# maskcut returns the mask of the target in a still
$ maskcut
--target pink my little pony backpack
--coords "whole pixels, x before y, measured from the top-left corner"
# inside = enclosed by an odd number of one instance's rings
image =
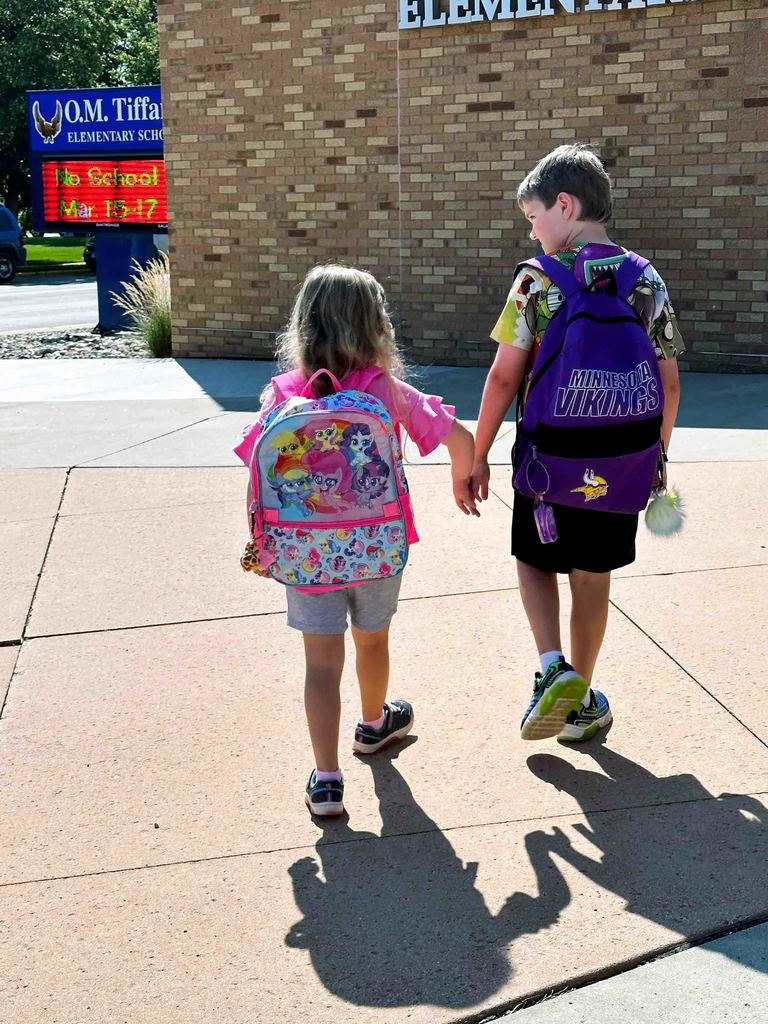
[[[400,574],[407,562],[409,538],[413,537],[413,516],[397,431],[387,408],[379,399],[361,390],[343,390],[333,373],[320,369],[296,393],[297,373],[284,374],[272,380],[278,394],[290,395],[267,413],[252,453],[250,468],[253,499],[250,509],[251,535],[260,567],[276,581],[310,591],[329,591]],[[328,375],[335,392],[321,398],[312,397],[312,384],[320,374]],[[367,386],[381,371],[374,368],[361,379],[360,387]]]

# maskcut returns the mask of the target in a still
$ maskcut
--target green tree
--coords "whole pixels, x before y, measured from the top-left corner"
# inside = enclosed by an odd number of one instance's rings
[[[83,88],[113,85],[151,84],[159,82],[156,0],[135,0],[129,11],[120,0],[0,0],[0,196],[15,213],[29,206],[28,144],[25,91],[33,89]]]
[[[114,46],[108,57],[108,71],[103,84],[112,85],[146,85],[159,83],[160,79],[157,22],[157,0],[133,0],[129,10],[123,9],[119,16]]]

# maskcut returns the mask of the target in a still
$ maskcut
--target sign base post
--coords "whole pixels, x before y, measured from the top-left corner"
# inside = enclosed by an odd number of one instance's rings
[[[134,260],[144,268],[154,256],[154,242],[152,233],[144,231],[140,232],[97,230],[95,250],[99,321],[96,329],[103,334],[126,328],[131,322],[115,303],[111,293],[125,294],[125,285],[135,274]]]

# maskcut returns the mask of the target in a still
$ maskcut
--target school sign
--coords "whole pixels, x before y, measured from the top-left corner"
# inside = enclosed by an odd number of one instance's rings
[[[565,12],[569,14],[653,8],[675,4],[685,4],[699,2],[699,0],[449,0],[447,9],[437,0],[399,0],[399,29],[427,28],[448,25],[465,25],[469,23],[486,21],[490,22],[553,15],[558,12]]]
[[[34,223],[37,229],[54,231],[104,228],[130,230],[165,230],[167,214],[163,142],[162,102],[159,85],[123,88],[43,91],[30,91],[27,96]]]
[[[30,151],[48,157],[59,153],[86,152],[90,153],[163,152],[162,104],[159,85],[127,88],[38,91],[28,92],[28,116]]]

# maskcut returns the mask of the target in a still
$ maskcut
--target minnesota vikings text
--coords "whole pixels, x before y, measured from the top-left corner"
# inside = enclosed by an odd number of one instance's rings
[[[640,416],[653,412],[660,407],[661,399],[656,382],[653,378],[650,365],[645,360],[629,373],[616,373],[608,371],[574,368],[567,387],[558,388],[555,410],[555,416],[606,418]]]

